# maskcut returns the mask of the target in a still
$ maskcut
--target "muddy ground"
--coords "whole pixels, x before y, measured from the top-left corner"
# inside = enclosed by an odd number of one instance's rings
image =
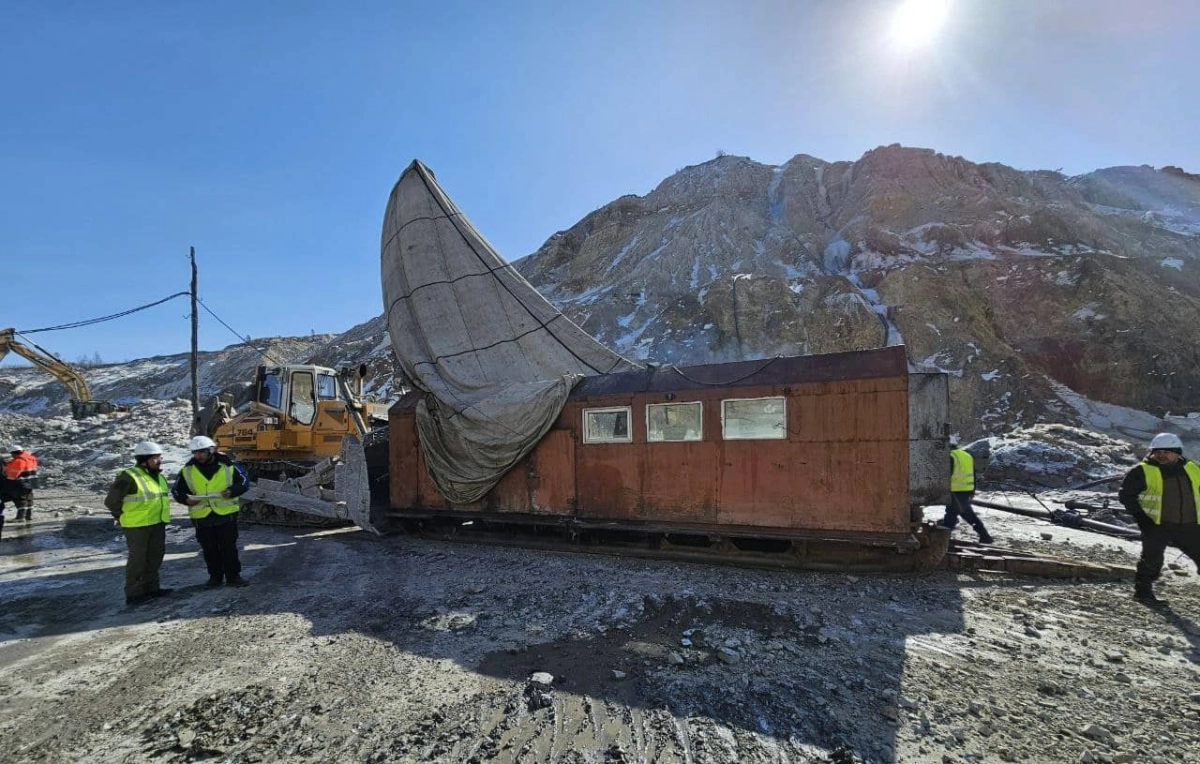
[[[1200,762],[1200,593],[1192,567],[1177,560],[1161,588],[1173,606],[1159,613],[1134,603],[1126,583],[1071,583],[982,573],[879,576],[753,570],[372,536],[350,529],[318,532],[243,526],[243,560],[251,588],[209,590],[192,532],[184,519],[170,532],[163,579],[174,595],[128,610],[121,595],[124,542],[94,493],[45,491],[30,527],[9,523],[0,546],[0,760],[7,762],[838,762]],[[1049,534],[1029,521],[992,518],[993,533],[1030,548],[1131,563],[1134,545],[1056,528]]]

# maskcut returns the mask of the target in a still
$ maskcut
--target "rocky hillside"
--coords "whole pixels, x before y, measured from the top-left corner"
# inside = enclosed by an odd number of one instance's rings
[[[1158,429],[1172,429],[1193,440],[1200,437],[1200,403],[1200,177],[1177,168],[1117,167],[1073,177],[1045,171],[1029,172],[893,145],[869,152],[856,162],[827,162],[801,154],[777,168],[732,155],[680,170],[644,197],[623,196],[555,235],[517,268],[584,329],[625,355],[662,363],[691,364],[906,344],[913,369],[950,373],[954,429],[970,438],[1020,427],[1056,421],[1114,432],[1139,441]],[[385,322],[380,316],[338,335],[256,341],[278,362],[311,361],[331,366],[367,363],[369,395],[385,401],[399,394]],[[85,371],[97,397],[123,402],[188,395],[187,355],[181,354]],[[0,368],[0,411],[64,413],[67,392],[40,370]],[[243,344],[205,355],[200,384],[205,396],[247,382],[264,354]]]
[[[317,335],[310,337],[264,338],[227,347],[223,350],[200,352],[198,382],[202,400],[226,390],[235,391],[249,384],[258,365],[305,362],[316,353],[328,347],[334,339],[334,335]],[[80,369],[89,385],[93,398],[128,405],[147,399],[166,400],[190,397],[190,369],[188,352],[116,364],[104,364]],[[0,369],[0,412],[31,414],[63,414],[70,411],[68,390],[53,377],[38,367],[6,365]]]
[[[829,163],[803,154],[776,168],[732,155],[681,170],[644,197],[624,196],[555,235],[517,267],[582,327],[624,354],[665,363],[687,364],[906,344],[914,370],[942,370],[952,375],[953,416],[962,433],[976,435],[1040,421],[1083,421],[1062,393],[1163,415],[1200,409],[1200,179],[1177,168],[1119,167],[1074,177],[1046,171],[1028,172],[895,145],[870,151],[857,161]]]

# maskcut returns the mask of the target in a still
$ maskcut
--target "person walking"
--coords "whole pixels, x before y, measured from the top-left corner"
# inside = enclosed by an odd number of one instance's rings
[[[951,471],[950,486],[950,500],[946,508],[945,515],[942,521],[943,526],[952,529],[956,526],[960,515],[971,525],[976,532],[981,543],[986,544],[994,544],[994,538],[990,535],[982,521],[973,509],[972,500],[974,493],[974,460],[971,454],[958,446],[957,442],[950,440]]]
[[[187,506],[189,514],[193,522],[209,576],[205,586],[244,586],[249,583],[241,575],[241,566],[237,547],[239,502],[237,498],[249,489],[249,483],[245,470],[226,455],[217,451],[216,444],[210,437],[200,435],[191,439],[188,446],[193,455],[180,472],[171,494],[176,501]]]
[[[109,490],[104,503],[119,523],[126,537],[128,552],[125,574],[125,597],[127,606],[136,606],[156,597],[165,596],[174,590],[161,587],[159,572],[165,552],[165,531],[170,519],[170,494],[168,480],[161,474],[162,448],[152,441],[141,441],[134,446],[135,466],[119,473]]]
[[[1200,505],[1200,465],[1183,457],[1183,444],[1179,437],[1170,433],[1159,433],[1152,438],[1148,455],[1126,474],[1118,495],[1122,504],[1137,522],[1142,534],[1142,547],[1135,578],[1135,599],[1149,605],[1159,607],[1167,604],[1153,592],[1153,583],[1160,577],[1166,548],[1170,545],[1176,546],[1200,568],[1200,521],[1197,510]]]
[[[38,461],[36,456],[19,445],[14,444],[9,447],[10,458],[4,467],[4,479],[7,495],[13,502],[17,510],[15,521],[32,521],[33,491],[37,484]]]

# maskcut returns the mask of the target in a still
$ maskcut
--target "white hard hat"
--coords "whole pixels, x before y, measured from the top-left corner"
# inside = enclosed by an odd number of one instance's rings
[[[212,448],[216,448],[216,444],[210,437],[199,435],[192,438],[189,442],[189,450],[193,452]]]
[[[1150,444],[1150,449],[1178,449],[1182,450],[1183,444],[1181,440],[1177,435],[1170,433],[1160,433],[1155,435]]]
[[[150,441],[143,441],[136,444],[134,448],[134,456],[146,456],[161,455],[163,452],[161,446],[154,442]]]
[[[12,444],[8,449],[9,453],[14,453],[24,451],[24,448],[20,445],[16,444]]]

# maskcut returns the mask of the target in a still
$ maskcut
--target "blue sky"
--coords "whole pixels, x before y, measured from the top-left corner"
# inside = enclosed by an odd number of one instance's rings
[[[776,165],[801,152],[831,160],[853,160],[874,146],[898,142],[986,161],[1075,173],[1120,164],[1178,165],[1200,171],[1200,3],[1183,0],[950,0],[946,23],[928,45],[900,51],[890,31],[897,0],[802,0],[545,2],[69,2],[65,0],[8,0],[0,5],[0,289],[0,325],[29,329],[117,312],[187,288],[187,247],[198,248],[202,300],[240,332],[254,336],[339,332],[381,313],[378,255],[381,218],[390,188],[411,158],[422,158],[484,235],[511,261],[532,253],[547,237],[622,194],[645,194],[675,170],[710,159],[720,150]],[[97,354],[110,362],[188,350],[187,304],[179,300],[99,327],[32,335],[70,362]],[[238,340],[202,311],[201,347],[215,350]]]

